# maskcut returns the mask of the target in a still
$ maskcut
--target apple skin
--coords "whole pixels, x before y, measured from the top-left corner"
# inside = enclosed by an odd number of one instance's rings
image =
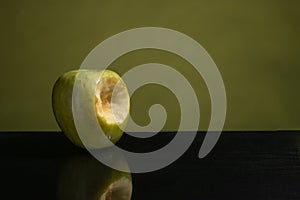
[[[83,148],[97,149],[109,146],[116,143],[120,139],[123,134],[123,130],[127,124],[128,114],[123,123],[120,124],[108,125],[104,119],[96,115],[96,108],[95,104],[96,100],[95,93],[96,86],[101,76],[113,76],[121,80],[124,85],[126,84],[121,79],[118,74],[110,70],[99,71],[93,70],[73,70],[66,73],[59,77],[54,86],[52,92],[52,107],[55,118],[60,128],[71,142],[77,146]],[[84,121],[87,123],[80,139],[75,124],[72,107],[83,108],[88,115],[84,116]],[[106,137],[108,137],[111,142],[109,143],[105,140],[99,139],[99,133],[95,134],[95,130],[99,130],[99,127],[95,127],[95,125],[99,126],[100,125]],[[80,91],[80,97],[75,99],[75,105],[72,104],[73,93],[75,84],[76,79],[76,89]],[[84,145],[81,140],[81,139],[83,136],[85,139]],[[97,122],[94,121],[97,117]]]

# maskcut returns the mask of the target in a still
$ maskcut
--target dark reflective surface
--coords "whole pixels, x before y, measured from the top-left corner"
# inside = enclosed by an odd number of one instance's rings
[[[143,174],[132,174],[133,191],[132,198],[140,200],[151,199],[219,199],[229,198],[234,199],[300,199],[300,132],[225,132],[212,152],[205,159],[198,159],[197,155],[203,139],[204,133],[199,133],[192,146],[184,155],[171,165],[159,171]],[[105,171],[103,177],[107,176],[112,177],[110,170],[98,170],[100,165],[86,151],[76,148],[66,139],[62,133],[31,133],[1,133],[0,137],[1,179],[1,199],[67,199],[61,194],[65,192],[75,199],[92,199],[98,188],[101,172]],[[123,148],[144,151],[161,147],[173,138],[174,133],[160,133],[159,135],[145,142],[141,142],[128,136],[123,137],[118,145]],[[86,194],[81,196],[78,194]]]

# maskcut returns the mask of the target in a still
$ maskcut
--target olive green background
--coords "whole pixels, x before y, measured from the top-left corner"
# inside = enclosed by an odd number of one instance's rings
[[[218,1],[214,0],[200,1],[158,0],[146,1],[142,0],[128,1],[100,1],[90,0],[84,1],[72,0],[52,1],[24,0],[7,1],[0,2],[1,37],[0,110],[0,130],[59,130],[52,113],[51,102],[51,90],[56,79],[63,73],[69,70],[78,68],[85,57],[97,44],[111,36],[125,30],[138,27],[151,26],[170,28],[184,33],[195,39],[207,50],[218,66],[223,78],[227,93],[228,107],[225,129],[235,130],[240,129],[248,130],[259,129],[299,129],[300,99],[299,87],[300,83],[299,36],[300,3],[296,0],[256,0],[250,1],[240,0]],[[205,129],[209,121],[210,113],[210,101],[205,83],[186,61],[171,53],[155,50],[141,50],[122,56],[113,63],[111,68],[122,74],[136,65],[149,62],[158,62],[172,66],[182,72],[192,84],[200,101],[201,117],[200,128]],[[149,121],[147,111],[151,104],[159,102],[166,106],[169,115],[165,130],[177,129],[179,112],[178,103],[173,94],[165,88],[155,85],[147,85],[137,90],[132,99],[132,115],[138,123],[145,124]]]

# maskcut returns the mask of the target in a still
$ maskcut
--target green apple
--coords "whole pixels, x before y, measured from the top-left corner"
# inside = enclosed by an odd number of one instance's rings
[[[72,101],[75,82],[76,80],[76,89],[81,91],[82,95],[76,100],[82,109],[86,109],[88,114],[87,119],[91,119],[96,116],[97,120],[105,135],[112,143],[116,143],[121,138],[128,119],[130,106],[130,99],[127,88],[124,82],[117,73],[110,70],[97,71],[95,70],[73,70],[75,71],[70,71],[62,75],[56,82],[53,88],[52,95],[52,105],[54,114],[59,126],[68,138],[76,145],[83,148],[100,148],[109,146],[109,143],[98,143],[95,135],[93,135],[91,130],[96,128],[92,126],[87,126],[89,130],[87,130],[83,133],[87,140],[84,145],[80,138],[76,129],[74,119],[72,107],[73,106]],[[113,94],[115,100],[112,101]]]

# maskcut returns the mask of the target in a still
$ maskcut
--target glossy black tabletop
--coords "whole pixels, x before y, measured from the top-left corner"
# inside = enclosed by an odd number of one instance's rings
[[[158,171],[139,174],[132,174],[132,183],[133,187],[132,200],[185,199],[300,199],[300,131],[236,132],[223,132],[217,144],[211,153],[203,159],[198,159],[198,152],[206,133],[200,131],[192,145],[185,154],[172,164]],[[50,200],[61,199],[59,190],[68,190],[74,193],[74,199],[84,199],[78,197],[77,193],[81,193],[81,187],[72,188],[72,181],[84,182],[85,186],[89,184],[89,178],[82,175],[76,180],[71,177],[61,185],[61,176],[66,173],[64,166],[71,160],[75,171],[80,165],[81,160],[76,164],[76,158],[91,158],[88,152],[72,145],[61,132],[1,132],[0,136],[1,182],[1,194],[0,199],[52,199]],[[152,150],[161,147],[169,142],[174,137],[175,133],[166,133],[162,132],[149,139],[135,139],[127,135],[123,136],[117,145],[123,148],[139,152]],[[78,173],[85,169],[79,168]]]

